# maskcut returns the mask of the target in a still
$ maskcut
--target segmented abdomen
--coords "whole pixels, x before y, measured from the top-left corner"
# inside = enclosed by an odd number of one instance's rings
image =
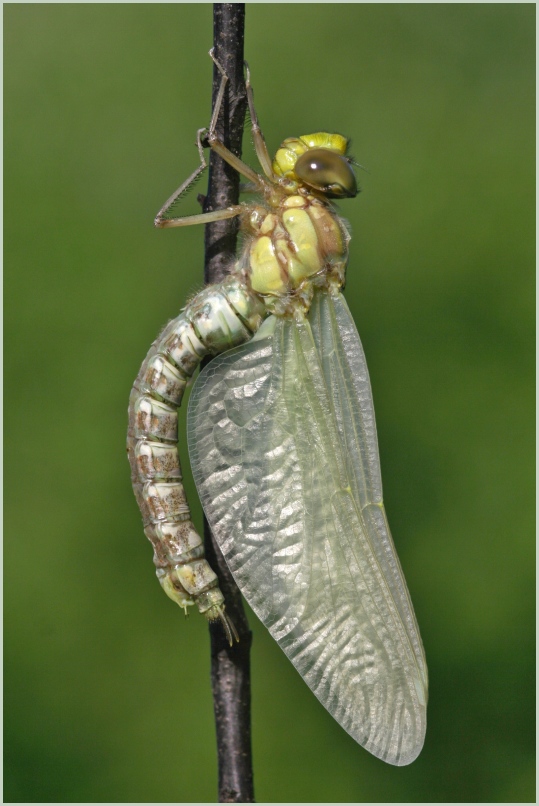
[[[129,423],[127,443],[134,492],[142,514],[145,533],[153,546],[158,578],[167,595],[184,608],[194,603],[209,620],[224,619],[223,597],[216,576],[205,559],[203,543],[193,525],[182,482],[181,467],[177,447],[178,432],[177,413],[186,387],[201,360],[208,355],[215,355],[249,340],[262,322],[265,312],[263,304],[239,277],[229,276],[221,283],[207,287],[192,300],[177,318],[169,322],[148,352],[132,388],[129,405]]]

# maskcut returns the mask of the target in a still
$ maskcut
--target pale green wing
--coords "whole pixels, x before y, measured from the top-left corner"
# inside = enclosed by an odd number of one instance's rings
[[[373,401],[368,369],[360,338],[344,297],[340,294],[334,296],[320,293],[315,295],[309,318],[321,361],[324,376],[335,414],[345,454],[355,500],[360,504],[371,546],[380,565],[411,642],[425,689],[429,686],[424,652],[414,611],[391,535],[383,504],[382,485]]]
[[[387,762],[400,765],[410,763],[421,750],[425,732],[426,671],[413,612],[385,520],[381,499],[374,418],[363,357],[352,363],[359,338],[343,301],[318,294],[309,324],[269,318],[252,341],[213,360],[200,375],[191,396],[188,421],[191,464],[203,506],[229,566],[243,594],[324,706],[361,745]],[[361,369],[363,381],[348,376]]]

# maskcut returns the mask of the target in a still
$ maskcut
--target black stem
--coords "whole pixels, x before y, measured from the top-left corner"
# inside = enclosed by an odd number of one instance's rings
[[[218,759],[218,799],[220,803],[254,802],[251,744],[250,705],[250,649],[252,637],[242,604],[241,596],[206,520],[204,526],[206,557],[218,575],[220,587],[225,597],[226,611],[233,621],[240,638],[239,643],[230,648],[220,623],[210,625],[211,649],[211,676],[216,727]],[[245,6],[241,3],[215,3],[214,8],[214,55],[225,70],[229,78],[223,103],[217,125],[217,133],[226,146],[236,155],[240,157],[246,105],[243,56]],[[205,232],[205,283],[217,283],[231,270],[235,258],[238,229],[238,218],[208,223]],[[208,193],[204,202],[204,212],[223,208],[239,203],[239,177],[236,171],[226,164],[219,156],[212,152],[210,158]],[[214,66],[213,79],[212,108],[219,88],[221,75]]]

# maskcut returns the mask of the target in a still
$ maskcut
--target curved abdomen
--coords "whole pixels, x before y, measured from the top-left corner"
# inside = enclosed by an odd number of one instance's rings
[[[130,397],[127,448],[131,469],[133,489],[142,514],[145,533],[153,546],[158,578],[167,595],[183,608],[196,603],[198,608],[209,620],[224,619],[223,597],[216,576],[205,559],[202,539],[194,528],[182,481],[181,467],[177,447],[178,432],[177,413],[186,387],[201,360],[208,355],[215,355],[249,340],[261,324],[264,314],[264,306],[239,278],[228,277],[224,282],[205,288],[191,301],[177,318],[169,322],[150,349],[135,380]]]

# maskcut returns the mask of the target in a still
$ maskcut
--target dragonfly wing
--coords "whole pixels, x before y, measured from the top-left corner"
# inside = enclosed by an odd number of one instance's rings
[[[344,314],[331,335],[327,328],[328,312],[343,314],[346,308],[319,295],[311,324],[269,318],[252,341],[213,360],[200,375],[191,396],[189,412],[189,446],[193,472],[206,514],[229,566],[243,594],[323,705],[362,746],[387,762],[400,765],[412,762],[422,747],[425,728],[425,674],[418,664],[414,616],[390,538],[385,549],[373,544],[381,538],[387,541],[384,521],[369,511],[383,512],[381,500],[371,501],[369,486],[377,476],[361,453],[368,442],[362,406],[353,404],[358,389],[340,376],[351,371],[346,351],[353,352],[352,341],[338,361],[331,356],[330,344],[339,342],[347,323]],[[347,406],[355,411],[345,425]],[[344,442],[354,434],[354,450]]]
[[[426,692],[429,683],[424,652],[412,604],[391,535],[383,503],[381,474],[372,393],[366,359],[355,323],[343,296],[318,293],[314,298],[310,314],[312,330],[322,364],[323,372],[345,452],[348,476],[352,484],[354,497],[362,510],[371,546],[387,582],[414,651],[419,672]]]

